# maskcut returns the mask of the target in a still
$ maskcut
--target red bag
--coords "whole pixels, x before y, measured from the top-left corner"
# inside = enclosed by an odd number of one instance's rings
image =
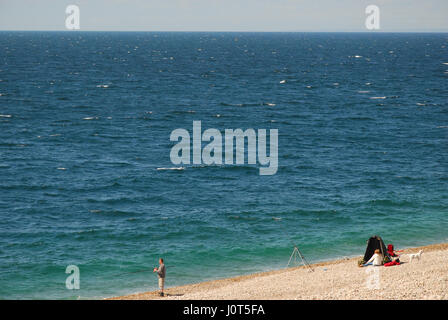
[[[400,262],[396,261],[394,261],[384,264],[385,268],[386,267],[397,265],[400,265]]]

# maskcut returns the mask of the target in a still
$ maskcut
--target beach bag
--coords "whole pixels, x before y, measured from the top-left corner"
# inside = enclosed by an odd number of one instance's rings
[[[400,265],[400,263],[398,259],[397,260],[386,263],[383,265],[386,267],[398,265]]]

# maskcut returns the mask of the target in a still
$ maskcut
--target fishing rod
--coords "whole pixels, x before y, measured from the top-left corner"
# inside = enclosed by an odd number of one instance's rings
[[[131,272],[127,272],[118,274],[112,275],[113,277],[118,276],[132,274],[146,272],[150,272],[148,271],[154,272],[154,269],[158,269],[156,268],[158,267],[154,267],[153,269],[144,269]],[[173,268],[176,266],[165,266],[166,268],[171,267],[169,268]]]

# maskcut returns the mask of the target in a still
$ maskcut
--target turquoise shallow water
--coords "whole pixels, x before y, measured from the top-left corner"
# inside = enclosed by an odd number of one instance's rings
[[[400,247],[447,241],[448,235],[448,104],[448,36],[444,34],[167,33],[78,33],[0,32],[0,298],[98,298],[155,289],[157,279],[149,272],[122,274],[156,266],[158,256],[166,258],[169,286],[285,267],[294,244],[298,244],[310,262],[363,253],[366,239],[375,233]],[[185,170],[156,170],[170,167],[170,132],[178,127],[192,131],[192,121],[201,119],[203,128],[279,129],[279,169],[275,176],[259,176],[257,165],[225,166],[185,166]],[[65,289],[65,267],[75,263],[81,271],[81,289],[73,291]]]

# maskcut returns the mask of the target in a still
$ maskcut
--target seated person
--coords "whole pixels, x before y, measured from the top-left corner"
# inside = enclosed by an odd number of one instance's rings
[[[369,261],[366,262],[363,266],[373,265],[374,266],[382,266],[383,262],[383,256],[380,251],[379,249],[376,249],[373,254]]]
[[[388,248],[387,249],[388,253],[390,256],[391,257],[396,257],[398,256],[395,252],[393,244],[388,244]]]

